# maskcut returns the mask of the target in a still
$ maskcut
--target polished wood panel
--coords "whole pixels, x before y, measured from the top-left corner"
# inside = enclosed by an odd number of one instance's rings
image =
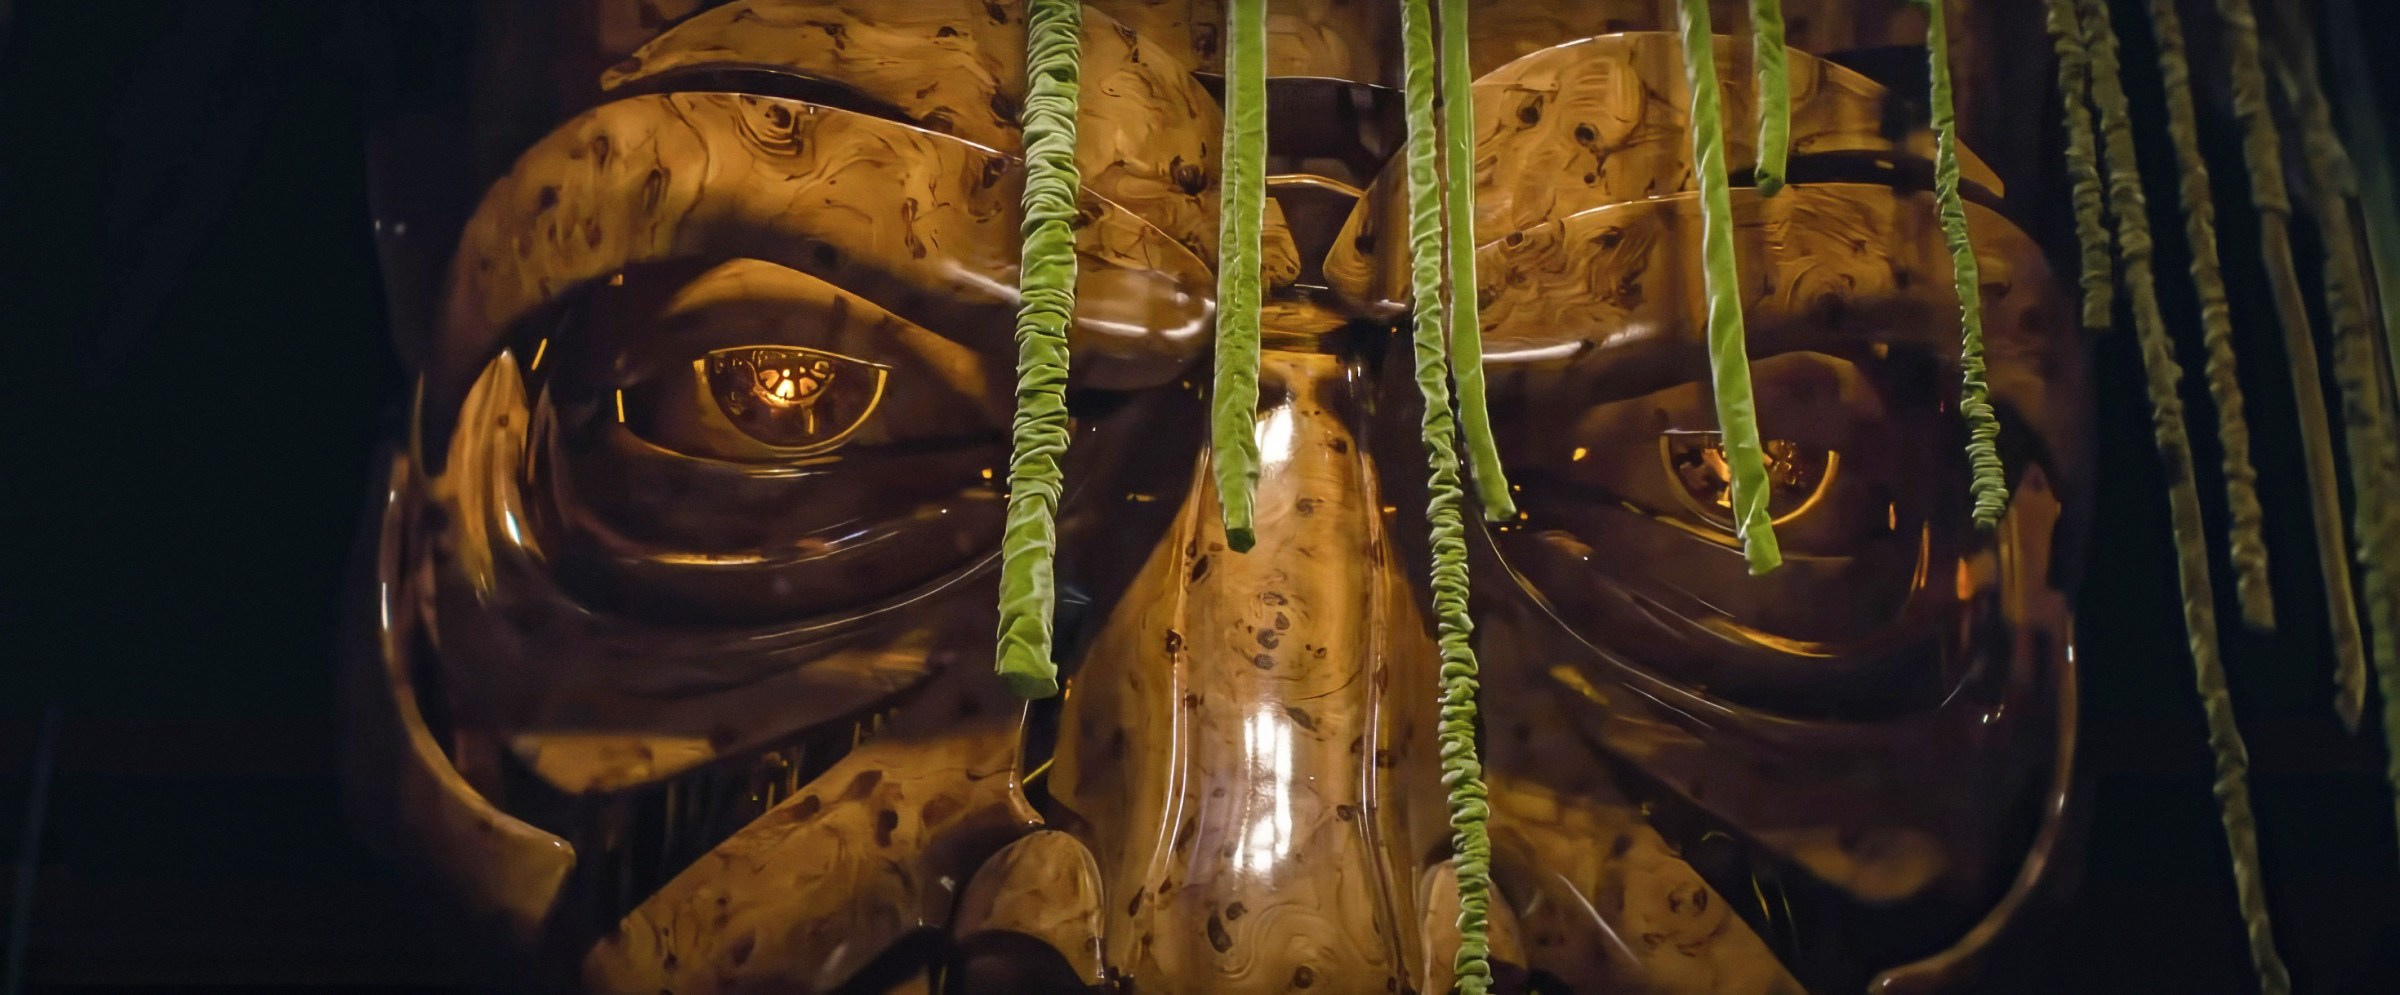
[[[437,623],[419,675],[449,709],[422,722],[421,775],[454,788],[407,830],[441,852],[419,862],[589,991],[1437,991],[1447,988],[1457,915],[1434,728],[1437,657],[1426,609],[1424,484],[1395,169],[1364,192],[1312,172],[1366,177],[1389,137],[1284,130],[1264,238],[1258,547],[1227,550],[1204,443],[1219,119],[1203,82],[1219,64],[1215,0],[1107,0],[1087,9],[1072,448],[1058,535],[1060,700],[1026,708],[990,678],[992,570],[1014,358],[1023,8],[1010,0],[738,0],[672,27],[608,75],[609,99],[533,144],[465,225],[395,520],[401,616]],[[2070,638],[2048,551],[2089,491],[2082,350],[2041,251],[1990,202],[2018,193],[1969,155],[1994,394],[2023,448],[2011,517],[1987,540],[1948,515],[1956,306],[1930,198],[1911,186],[1930,145],[1897,91],[1923,19],[1896,2],[1788,7],[1795,57],[1794,156],[1833,174],[1767,200],[1735,191],[1735,239],[1763,422],[1818,491],[1789,509],[1792,563],[1749,578],[1679,456],[1706,449],[1698,222],[1669,4],[1613,1],[1579,7],[1500,1],[1475,5],[1478,279],[1494,413],[1524,515],[1469,529],[1496,872],[1493,953],[1503,992],[1546,978],[1580,991],[1787,993],[1829,977],[1923,988],[1958,982],[2022,917],[2054,867],[2073,762]],[[1396,4],[1275,3],[1268,60],[1286,95],[1387,98]],[[728,422],[708,359],[729,349],[837,359],[876,388],[851,450],[815,430]],[[1734,169],[1750,156],[1748,51],[1737,5],[1717,5]],[[502,848],[464,838],[476,801],[526,828]],[[677,382],[697,393],[661,416],[642,391]]]
[[[1018,110],[1025,96],[1025,17],[1020,0],[735,0],[674,27],[610,70],[602,81],[612,91],[673,84],[677,74],[761,67],[844,86],[872,107],[889,107],[908,122],[1010,155],[1022,153]],[[1133,212],[1213,262],[1216,233],[1215,203],[1221,123],[1217,104],[1190,74],[1192,65],[1185,55],[1098,9],[1085,9],[1082,37],[1077,160],[1085,188]]]
[[[1053,788],[1098,858],[1108,893],[1108,958],[1142,985],[1194,992],[1375,991],[1414,980],[1415,923],[1394,900],[1413,891],[1415,870],[1393,879],[1369,827],[1376,804],[1398,785],[1380,761],[1394,756],[1374,741],[1380,689],[1387,678],[1378,645],[1412,629],[1413,605],[1387,599],[1394,570],[1382,533],[1371,471],[1356,437],[1344,358],[1331,354],[1269,350],[1262,359],[1262,397],[1276,398],[1262,414],[1262,459],[1270,471],[1258,490],[1258,553],[1228,552],[1208,476],[1196,474],[1172,539],[1160,545],[1095,640],[1063,711]],[[1295,303],[1266,316],[1267,335],[1296,340],[1337,326],[1340,316]]]
[[[1597,207],[1695,191],[1687,126],[1689,100],[1676,36],[1655,32],[1617,34],[1577,41],[1531,53],[1482,76],[1473,86],[1476,108],[1476,240],[1480,244]],[[1884,87],[1849,69],[1797,52],[1790,54],[1792,85],[1791,154],[1795,159],[1817,154],[1880,154],[1932,161],[1931,132],[1919,127],[1897,138],[1889,133],[1896,97]],[[1325,264],[1329,285],[1378,312],[1404,308],[1407,293],[1405,184],[1399,168],[1386,168],[1337,236]],[[1718,37],[1715,48],[1723,92],[1727,169],[1739,174],[1755,167],[1756,123],[1749,48],[1739,40]],[[1962,157],[1962,177],[1996,194],[2004,190],[1997,176],[1969,149]]]
[[[1096,862],[1088,849],[1071,835],[1055,830],[1042,830],[1014,842],[982,866],[968,884],[952,929],[971,961],[966,970],[973,975],[973,951],[1001,933],[1040,942],[1056,953],[1078,983],[1097,987],[1109,977],[1102,956],[1103,903],[1105,895]],[[969,986],[999,991],[1015,978],[970,979]]]
[[[1040,821],[1021,794],[1017,766],[1021,705],[978,669],[955,671],[895,713],[886,729],[667,883],[598,943],[584,960],[583,984],[591,992],[634,994],[669,990],[699,995],[762,990],[831,991],[914,929],[944,929],[956,907],[957,889],[993,853]]]
[[[832,281],[915,323],[1009,355],[1015,303],[1018,164],[987,149],[901,124],[791,100],[730,94],[670,94],[612,102],[568,123],[529,150],[488,193],[466,228],[455,257],[429,386],[427,435],[441,440],[464,388],[515,323],[573,291],[640,263],[685,258],[757,257]],[[1157,383],[1180,372],[1203,345],[1214,284],[1206,263],[1161,230],[1087,190],[1082,199],[1078,318],[1070,330],[1079,381],[1105,387]]]

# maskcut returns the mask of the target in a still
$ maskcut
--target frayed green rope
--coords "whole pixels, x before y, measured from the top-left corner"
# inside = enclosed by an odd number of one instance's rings
[[[1430,534],[1432,603],[1440,660],[1441,699],[1438,732],[1442,776],[1447,792],[1458,900],[1459,944],[1454,961],[1455,990],[1469,995],[1484,995],[1491,983],[1488,935],[1490,876],[1489,808],[1475,736],[1479,668],[1471,645],[1472,623],[1467,611],[1468,570],[1460,470],[1448,379],[1451,366],[1444,335],[1442,194],[1434,114],[1435,64],[1431,17],[1427,0],[1402,0],[1405,116],[1409,139],[1406,150],[1413,313],[1412,340],[1415,378],[1423,400],[1420,430],[1429,465],[1427,514]]]
[[[2384,702],[2384,726],[2387,739],[2387,779],[2400,789],[2400,658],[2400,592],[2391,574],[2400,561],[2400,449],[2382,387],[2376,333],[2369,315],[2367,279],[2349,206],[2357,183],[2310,62],[2302,63],[2298,48],[2312,39],[2286,37],[2277,70],[2301,125],[2304,168],[2324,255],[2323,282],[2333,331],[2335,378],[2340,391],[2355,494],[2354,509],[2355,555],[2368,608],[2375,669]],[[2400,820],[2400,790],[2395,792],[2395,818]]]
[[[1230,0],[1226,7],[1224,165],[1221,191],[1215,365],[1211,422],[1214,475],[1229,548],[1245,552],[1254,544],[1253,505],[1261,465],[1255,430],[1258,383],[1261,293],[1261,244],[1265,210],[1266,101],[1265,88],[1265,0]]]
[[[1996,447],[2000,424],[1990,401],[1983,339],[1979,265],[1974,254],[1959,189],[1960,172],[1945,4],[1935,0],[1927,3],[1931,120],[1936,135],[1935,194],[1946,245],[1951,255],[1954,283],[1961,309],[1961,414],[1969,431],[1967,448],[1974,521],[1985,530],[1997,526],[2008,500],[2004,470]]]
[[[1755,184],[1760,197],[1772,197],[1785,186],[1789,143],[1790,93],[1786,59],[1785,28],[1779,0],[1750,0],[1754,73],[1759,127],[1756,155]]]
[[[2205,372],[2215,409],[2230,519],[2228,542],[2243,622],[2254,631],[2272,632],[2275,624],[2261,507],[2257,494],[2243,394],[2237,376],[2230,308],[2221,270],[2214,224],[2215,213],[2208,168],[2201,150],[2182,31],[2174,0],[2148,0],[2168,113],[2168,126],[2180,172],[2179,195],[2191,257],[2189,271],[2196,289],[2206,351]]]
[[[1679,31],[1690,104],[1692,160],[1703,208],[1703,245],[1708,347],[1717,417],[1730,474],[1730,497],[1735,527],[1752,574],[1763,574],[1780,565],[1781,559],[1768,508],[1770,493],[1752,391],[1736,266],[1720,103],[1708,0],[1679,0]]]
[[[2313,523],[2336,657],[2336,711],[2354,729],[2363,708],[2364,671],[2361,628],[2355,612],[2330,426],[2313,335],[2294,262],[2289,229],[2291,207],[2282,167],[2281,138],[2270,108],[2258,46],[2256,20],[2249,0],[2218,0],[2235,115],[2244,130],[2243,149],[2253,202],[2259,214],[2262,262],[2266,268],[2295,396],[2311,493]],[[2379,671],[2390,655],[2378,654]]]
[[[1475,131],[1471,85],[1473,73],[1469,55],[1468,4],[1463,0],[1442,0],[1439,73],[1442,93],[1445,226],[1451,367],[1456,388],[1458,416],[1468,454],[1467,465],[1487,521],[1507,521],[1516,513],[1490,424],[1482,356],[1474,221]]]
[[[2208,569],[2205,530],[2179,392],[2181,373],[2156,295],[2145,200],[2106,0],[2077,0],[2084,50],[2089,55],[2093,105],[2099,109],[2110,206],[2117,223],[2119,261],[2135,319],[2137,340],[2145,368],[2155,442],[2168,477],[2171,518],[2189,644],[2215,765],[2214,791],[2230,853],[2238,905],[2263,993],[2288,995],[2290,979],[2275,946],[2264,891],[2248,785],[2248,754],[2236,721],[2219,648],[2212,586]]]
[[[2083,50],[2080,25],[2071,0],[2048,0],[2046,24],[2053,40],[2067,144],[2065,156],[2080,251],[2079,283],[2082,293],[2082,327],[2093,332],[2107,332],[2113,325],[2114,274],[2097,162],[2096,140],[2088,104],[2088,57]]]
[[[1064,393],[1068,374],[1067,330],[1075,305],[1076,257],[1072,224],[1080,181],[1076,158],[1081,0],[1031,0],[1027,9],[1027,94],[1022,111],[1025,169],[1019,285],[1021,300],[1015,331],[1019,355],[1002,554],[996,670],[1012,692],[1026,698],[1045,698],[1058,692],[1057,669],[1052,660],[1055,516],[1062,488],[1061,460],[1070,440]]]

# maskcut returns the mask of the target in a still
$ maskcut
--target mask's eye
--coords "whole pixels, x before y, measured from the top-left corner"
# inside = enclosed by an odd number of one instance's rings
[[[1669,430],[1658,437],[1660,471],[1681,487],[1675,492],[1686,511],[1730,534],[1733,530],[1731,474],[1720,431]],[[1840,452],[1790,439],[1767,439],[1762,445],[1769,486],[1769,511],[1774,527],[1784,527],[1817,506],[1840,470]]]
[[[998,546],[1013,386],[1010,364],[805,274],[754,259],[705,266],[682,264],[636,269],[590,293],[551,330],[532,388],[538,398],[529,450],[532,525],[560,581],[599,608],[680,620],[761,621],[815,618],[897,597],[970,567]]]
[[[747,437],[793,456],[812,455],[838,446],[871,417],[882,400],[890,368],[837,354],[799,347],[751,346],[718,350],[692,363],[698,383],[705,383],[719,413]]]
[[[1607,356],[1509,372],[1494,381],[1495,426],[1524,517],[1495,531],[1494,542],[1516,576],[1566,623],[1620,654],[1740,700],[1752,692],[1786,706],[1814,682],[1836,683],[1864,660],[1896,658],[1890,648],[1923,638],[1936,614],[1923,610],[1958,590],[1939,565],[1963,537],[1965,478],[1956,416],[1943,407],[1945,367],[1918,352],[1861,348],[1853,353],[1789,352],[1753,360],[1752,373],[1768,487],[1768,510],[1785,559],[1779,570],[1750,575],[1732,520],[1729,463],[1706,379],[1659,375],[1632,378],[1604,366]]]
[[[1740,563],[1731,504],[1731,468],[1707,384],[1686,381],[1622,399],[1593,393],[1570,379],[1541,386],[1544,395],[1513,398],[1503,408],[1524,411],[1527,442],[1503,443],[1521,453],[1507,464],[1528,490],[1528,511],[1563,501],[1635,514],[1716,548],[1701,557]],[[1890,413],[1899,408],[1877,380],[1888,373],[1819,353],[1794,353],[1755,362],[1754,390],[1760,417],[1769,514],[1788,559],[1853,558],[1929,512],[1903,482],[1931,473],[1918,459],[1939,457],[1930,447],[1922,457],[1901,451],[1907,432]]]
[[[888,438],[889,433],[867,431],[881,416],[892,393],[893,365],[828,350],[796,345],[750,344],[711,350],[682,366],[628,384],[620,392],[626,429],[643,440],[684,455],[746,463],[786,463],[843,451],[855,439],[864,447]],[[895,418],[909,420],[909,406],[923,408],[936,399],[922,396],[946,388],[903,373],[903,397],[892,397]],[[887,354],[903,343],[885,343],[880,349]]]

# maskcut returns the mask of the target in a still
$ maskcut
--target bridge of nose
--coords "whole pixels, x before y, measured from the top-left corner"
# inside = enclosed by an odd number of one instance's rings
[[[1413,988],[1420,963],[1412,884],[1440,833],[1440,789],[1421,730],[1431,730],[1431,640],[1387,541],[1375,473],[1363,450],[1357,361],[1332,351],[1270,348],[1262,356],[1257,544],[1248,554],[1226,550],[1218,505],[1206,470],[1195,474],[1176,529],[1156,550],[1089,646],[1069,690],[1053,774],[1055,796],[1080,817],[1107,889],[1107,959],[1139,984],[1186,984],[1212,992],[1312,990],[1380,992]],[[1287,326],[1269,343],[1307,340]]]

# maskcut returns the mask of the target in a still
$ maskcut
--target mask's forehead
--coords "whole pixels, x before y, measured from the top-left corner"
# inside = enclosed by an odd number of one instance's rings
[[[1024,14],[1012,5],[933,0],[872,4],[742,0],[695,12],[597,75],[602,103],[539,139],[486,194],[461,236],[433,327],[421,423],[435,464],[456,399],[515,325],[627,267],[675,259],[761,258],[829,281],[917,324],[963,339],[1005,343],[1015,299],[1017,108],[1023,99]],[[1155,384],[1181,370],[1203,340],[1215,238],[1216,104],[1181,59],[1096,10],[1083,21],[1079,164],[1083,180],[1076,234],[1081,246],[1075,333],[1077,383],[1110,388]]]

